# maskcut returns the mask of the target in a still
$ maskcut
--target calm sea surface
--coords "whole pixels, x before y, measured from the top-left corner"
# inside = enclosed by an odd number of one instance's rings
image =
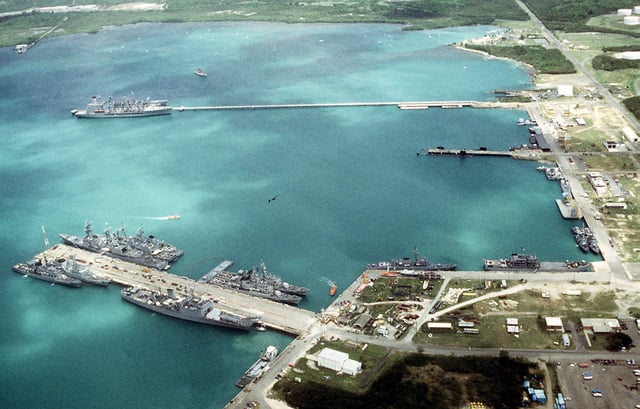
[[[251,333],[201,326],[156,315],[121,301],[118,287],[70,289],[24,278],[10,271],[13,264],[27,260],[43,249],[41,226],[45,226],[52,245],[60,232],[82,235],[84,221],[93,221],[96,231],[124,225],[132,235],[139,227],[186,250],[172,272],[198,278],[224,258],[233,259],[237,269],[257,266],[263,259],[270,271],[313,290],[301,306],[316,311],[330,303],[328,279],[343,288],[362,272],[364,264],[411,254],[414,245],[432,261],[458,263],[461,269],[480,270],[484,257],[503,257],[523,246],[546,261],[582,258],[570,234],[571,223],[561,219],[553,199],[560,196],[560,188],[535,170],[536,164],[501,158],[444,158],[415,156],[422,147],[505,148],[527,142],[527,128],[515,125],[522,111],[464,109],[405,111],[392,107],[341,108],[218,112],[177,112],[167,117],[104,121],[76,120],[68,112],[83,107],[93,95],[167,99],[175,106],[372,101],[491,100],[495,89],[530,88],[528,73],[516,64],[450,48],[447,44],[478,36],[494,28],[485,26],[405,33],[396,25],[183,24],[138,25],[43,41],[24,55],[0,48],[0,299],[0,408],[220,408],[237,392],[234,383],[267,344],[284,348],[291,338],[275,333]],[[206,79],[192,74],[198,66],[210,73]],[[181,220],[156,220],[152,218],[180,214]]]

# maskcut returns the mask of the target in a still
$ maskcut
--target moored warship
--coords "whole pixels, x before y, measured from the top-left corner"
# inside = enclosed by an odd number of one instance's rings
[[[406,270],[435,271],[451,271],[456,270],[458,264],[448,263],[433,263],[425,258],[420,256],[416,248],[414,248],[414,259],[407,257],[400,259],[396,259],[389,261],[385,261],[377,263],[367,264],[366,269],[384,270],[392,270],[401,269]]]
[[[32,277],[39,280],[71,287],[79,287],[83,284],[80,280],[70,277],[62,272],[63,271],[47,262],[46,259],[34,259],[26,263],[20,263],[13,266],[12,269],[16,273]]]
[[[170,267],[170,263],[184,253],[171,245],[158,240],[151,236],[145,237],[141,228],[136,236],[126,236],[124,228],[118,229],[115,233],[111,233],[109,228],[105,229],[105,234],[102,236],[94,234],[92,230],[91,223],[87,222],[85,225],[85,236],[82,238],[76,236],[65,234],[59,234],[60,238],[67,244],[79,248],[97,253],[101,253],[130,262],[159,270],[165,270]]]
[[[79,280],[86,284],[104,286],[111,284],[111,280],[107,278],[102,278],[94,274],[87,265],[81,266],[74,257],[73,259],[57,260],[60,267],[64,272],[65,275]]]
[[[532,272],[539,271],[560,271],[564,272],[569,271],[585,271],[589,270],[590,266],[586,261],[542,262],[538,261],[537,256],[532,254],[528,254],[523,251],[522,253],[513,253],[509,258],[501,259],[484,259],[484,271],[528,271]]]
[[[600,249],[596,239],[591,230],[587,227],[574,226],[571,230],[577,245],[585,253],[590,251],[596,254],[600,254]]]
[[[244,316],[228,311],[212,300],[207,298],[202,297],[179,295],[170,290],[167,294],[149,290],[131,287],[128,287],[121,290],[121,295],[122,299],[146,309],[165,315],[172,317],[205,324],[247,330],[253,329],[254,325],[258,323],[260,317],[254,316]]]
[[[246,271],[240,270],[236,273],[225,271],[212,271],[200,279],[201,282],[206,282],[227,289],[233,290],[250,295],[275,301],[294,305],[298,305],[309,289],[291,284],[284,285],[280,278],[267,272],[263,262],[262,265],[262,272],[255,268]]]
[[[151,100],[148,98],[145,100],[131,99],[113,100],[110,96],[107,101],[103,101],[95,95],[84,110],[75,109],[70,112],[77,118],[90,118],[94,119],[111,118],[126,118],[154,116],[171,114],[173,108],[168,105],[168,100]]]

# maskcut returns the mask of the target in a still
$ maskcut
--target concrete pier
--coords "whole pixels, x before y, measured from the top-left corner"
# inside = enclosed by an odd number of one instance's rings
[[[191,278],[149,268],[110,257],[103,254],[94,253],[62,244],[58,244],[35,257],[40,258],[45,256],[49,259],[68,259],[74,256],[78,264],[89,266],[92,272],[99,276],[110,279],[115,283],[124,286],[134,286],[156,291],[165,292],[169,289],[180,294],[212,297],[217,300],[222,308],[241,315],[259,316],[262,324],[266,328],[294,335],[300,335],[306,333],[311,327],[315,321],[316,316],[314,312],[221,288],[210,284],[198,282]]]
[[[376,107],[395,106],[403,110],[408,110],[425,109],[437,107],[446,109],[457,108],[521,108],[520,105],[464,100],[454,100],[450,101],[399,101],[357,102],[319,103],[301,103],[279,104],[264,104],[230,105],[198,106],[191,107],[183,106],[175,107],[172,109],[180,112],[187,111],[213,111],[278,109],[315,108],[354,107]]]

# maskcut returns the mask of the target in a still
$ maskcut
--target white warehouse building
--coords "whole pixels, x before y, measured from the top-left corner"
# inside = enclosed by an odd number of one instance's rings
[[[361,362],[350,359],[348,354],[343,352],[337,351],[330,348],[325,348],[318,354],[318,366],[328,368],[340,372],[340,371],[353,376],[357,374],[362,368]]]
[[[624,16],[623,21],[624,24],[627,25],[639,25],[640,23],[640,16],[634,15],[630,16]]]

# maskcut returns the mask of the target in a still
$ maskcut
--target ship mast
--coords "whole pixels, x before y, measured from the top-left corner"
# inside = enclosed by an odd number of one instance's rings
[[[50,244],[48,239],[44,225],[41,225],[41,231],[42,231],[45,248],[45,250],[43,253],[43,263],[46,267],[47,262],[46,259],[46,252],[48,249]]]

